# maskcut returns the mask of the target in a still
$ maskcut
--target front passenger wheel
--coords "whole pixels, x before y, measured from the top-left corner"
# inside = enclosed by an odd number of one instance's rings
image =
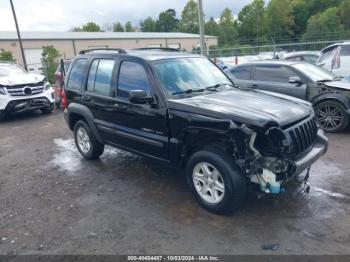
[[[104,145],[99,142],[98,141],[95,137],[87,123],[81,120],[80,120],[75,124],[74,131],[74,136],[76,145],[80,153],[85,159],[90,160],[96,159],[100,157],[103,153],[104,149]]]
[[[235,165],[231,156],[225,152],[214,147],[209,147],[194,153],[187,162],[187,180],[197,201],[201,206],[210,211],[216,213],[230,213],[238,209],[244,201],[246,194],[247,182],[243,174]]]

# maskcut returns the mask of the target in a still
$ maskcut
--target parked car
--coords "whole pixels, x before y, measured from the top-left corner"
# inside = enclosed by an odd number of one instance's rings
[[[63,101],[66,122],[74,134],[76,146],[83,157],[88,160],[97,158],[104,152],[104,145],[111,145],[158,161],[165,164],[186,169],[185,175],[192,191],[199,204],[211,211],[221,213],[233,211],[243,202],[248,185],[255,184],[265,193],[279,193],[289,180],[309,167],[327,151],[327,139],[317,127],[314,112],[311,104],[302,100],[277,94],[272,95],[252,90],[245,90],[235,87],[226,75],[209,60],[202,56],[177,52],[141,51],[117,49],[96,52],[92,50],[83,51],[72,62],[65,85]]]
[[[55,100],[55,104],[57,108],[60,108],[61,102],[61,96],[62,90],[64,83],[64,78],[68,69],[70,65],[72,60],[68,59],[70,60],[62,60],[57,67],[55,74],[55,79],[56,81],[54,86]]]
[[[316,64],[317,61],[320,56],[320,52],[314,51],[301,51],[299,52],[293,52],[284,54],[282,59],[284,60],[301,61],[308,62],[314,64]]]
[[[54,92],[50,84],[46,80],[44,76],[26,72],[23,68],[13,63],[6,63],[0,62],[0,120],[7,114],[14,114],[39,109],[44,113],[50,113],[54,108]]]
[[[349,122],[350,108],[350,83],[341,81],[341,78],[337,77],[333,74],[315,65],[303,62],[283,61],[263,61],[259,62],[252,62],[234,67],[225,70],[226,73],[236,85],[245,88],[275,92],[300,98],[311,102],[315,108],[318,122],[323,129],[330,132],[339,132],[346,128]]]
[[[321,55],[316,64],[324,68],[329,71],[333,72],[335,75],[343,77],[350,81],[350,42],[346,42],[342,43],[339,43],[331,45],[325,48],[321,51]]]

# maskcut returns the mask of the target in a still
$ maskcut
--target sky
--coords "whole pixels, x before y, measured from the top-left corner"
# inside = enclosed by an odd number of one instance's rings
[[[159,13],[167,9],[172,8],[176,10],[179,17],[183,8],[186,4],[188,0],[85,0],[13,0],[16,12],[20,30],[25,31],[67,31],[75,26],[80,26],[85,23],[90,21],[94,21],[101,25],[118,21],[124,23],[131,20],[134,25],[138,25],[140,20],[150,17],[157,18]],[[212,16],[215,18],[219,17],[222,10],[227,7],[230,8],[235,15],[247,4],[252,0],[203,0],[204,10],[206,18]],[[9,0],[0,0],[0,31],[15,31],[15,26]]]

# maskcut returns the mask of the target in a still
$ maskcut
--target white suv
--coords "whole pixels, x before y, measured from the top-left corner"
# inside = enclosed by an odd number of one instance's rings
[[[14,114],[39,109],[44,113],[50,113],[54,108],[54,91],[49,82],[48,83],[43,75],[29,73],[17,65],[13,63],[0,62],[0,120],[7,114]]]
[[[348,80],[350,80],[350,42],[346,42],[342,43],[339,43],[331,45],[325,48],[321,51],[321,55],[318,60],[316,64],[324,68],[329,71],[333,72],[335,75],[343,77]]]

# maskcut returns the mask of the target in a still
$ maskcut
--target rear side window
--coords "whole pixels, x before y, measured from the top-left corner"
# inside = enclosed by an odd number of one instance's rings
[[[114,60],[105,59],[102,59],[98,60],[94,60],[90,67],[88,79],[87,84],[87,89],[88,91],[103,95],[109,96],[110,95],[111,85],[113,73],[114,64],[115,64]]]
[[[288,83],[289,81],[289,77],[293,76],[297,76],[296,75],[293,71],[288,68],[284,66],[265,66],[261,65],[260,67],[259,65],[255,67],[254,80],[261,81],[275,82]]]
[[[87,62],[87,59],[83,58],[79,59],[77,59],[74,63],[71,71],[70,74],[67,85],[67,88],[70,89],[80,90],[80,88],[83,83],[85,70],[85,66]]]
[[[118,89],[117,93],[118,97],[127,98],[129,97],[129,92],[132,90],[144,90],[148,94],[150,94],[150,85],[145,68],[141,64],[133,62],[125,61],[121,64],[118,82]]]
[[[245,66],[240,66],[235,68],[230,71],[237,79],[250,80],[252,67],[251,65],[243,65]]]

